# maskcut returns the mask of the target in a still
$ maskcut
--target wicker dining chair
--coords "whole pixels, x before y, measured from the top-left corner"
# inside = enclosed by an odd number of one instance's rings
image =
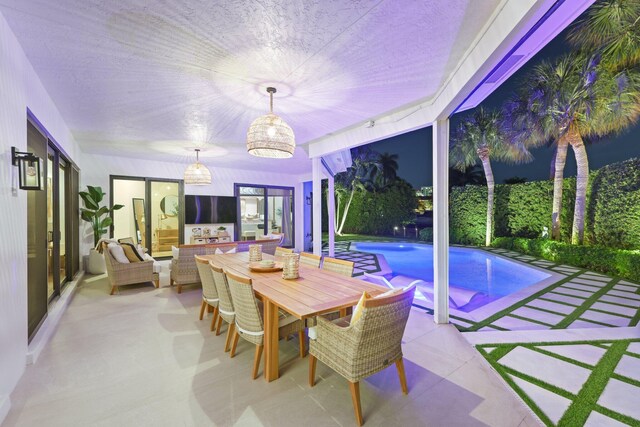
[[[322,257],[321,256],[306,252],[301,252],[300,255],[300,263],[310,267],[319,268],[320,266],[321,261]]]
[[[286,254],[291,253],[293,253],[293,249],[288,248],[284,248],[279,246],[277,247],[276,247],[274,255],[276,257],[281,257]]]
[[[224,350],[225,352],[229,351],[231,340],[235,327],[235,311],[233,302],[226,276],[222,268],[210,261],[209,263],[217,292],[219,300],[218,305],[218,314],[219,314],[217,322],[216,335],[220,334],[221,325],[223,320],[228,324],[227,335]]]
[[[230,357],[234,357],[238,340],[240,336],[247,341],[256,345],[252,373],[253,379],[257,379],[264,343],[264,336],[263,311],[254,293],[251,279],[225,270],[226,275],[236,312],[234,333],[231,348]],[[300,357],[304,357],[305,336],[304,331],[304,322],[279,309],[279,338],[283,338],[298,332],[300,348]]]
[[[325,270],[330,271],[341,274],[345,276],[350,277],[353,275],[354,263],[350,261],[343,260],[329,257],[324,257],[322,265],[322,269]]]
[[[217,321],[219,313],[218,305],[219,301],[218,293],[215,284],[212,271],[209,265],[209,260],[196,255],[195,258],[196,264],[202,285],[202,302],[199,316],[199,320],[203,320],[205,310],[210,307],[213,309],[213,313],[210,330],[213,331]]]
[[[318,316],[317,339],[309,341],[309,385],[313,388],[315,381],[315,370],[318,359],[349,381],[352,400],[357,423],[361,426],[363,421],[360,400],[359,381],[386,368],[395,363],[403,393],[408,394],[402,354],[401,342],[410,311],[415,291],[415,283],[398,294],[379,298],[369,298],[364,301],[362,316],[353,324],[343,327],[348,320],[343,318],[333,322]]]

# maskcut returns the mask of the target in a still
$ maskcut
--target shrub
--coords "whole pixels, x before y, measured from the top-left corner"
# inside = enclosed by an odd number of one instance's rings
[[[405,181],[399,179],[380,191],[356,191],[343,229],[344,233],[381,235],[392,233],[394,227],[415,220],[415,210],[417,206],[417,198],[414,189]]]
[[[545,239],[510,238],[506,237],[498,237],[492,242],[492,246],[515,251],[543,258],[551,261],[563,263],[635,281],[640,281],[640,250],[632,250],[616,249],[599,246],[578,246],[567,243]]]
[[[433,240],[433,229],[431,228],[425,228],[419,231],[419,240],[428,242],[432,242]]]
[[[585,225],[585,242],[595,245],[631,249],[640,247],[640,159],[633,159],[613,164],[591,172],[587,198]],[[540,181],[517,184],[496,185],[494,220],[494,237],[517,237],[536,238],[541,236],[544,226],[551,230],[551,215],[553,192],[553,181]],[[450,238],[452,243],[480,245],[484,245],[487,188],[483,186],[467,186],[452,189],[450,196]],[[575,178],[565,178],[563,189],[563,201],[561,215],[561,241],[570,241],[575,195]]]

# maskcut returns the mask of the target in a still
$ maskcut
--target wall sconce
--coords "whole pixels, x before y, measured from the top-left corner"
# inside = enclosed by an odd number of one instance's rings
[[[43,167],[42,159],[29,152],[21,152],[17,151],[16,147],[12,147],[12,165],[18,167],[19,171],[19,188],[23,190],[43,190],[43,181],[42,177]]]

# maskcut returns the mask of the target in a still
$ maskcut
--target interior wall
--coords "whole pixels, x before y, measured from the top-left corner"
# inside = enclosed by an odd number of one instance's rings
[[[27,108],[31,111],[77,164],[83,167],[78,155],[79,150],[59,111],[43,86],[2,14],[0,13],[0,204],[0,234],[2,238],[2,249],[0,253],[0,345],[0,424],[11,406],[9,396],[25,369],[27,346],[27,192],[22,190],[12,191],[12,187],[17,184],[17,169],[11,165],[11,146],[15,146],[21,151],[25,151],[27,144]]]
[[[83,153],[82,160],[85,167],[83,174],[83,182],[90,185],[101,186],[107,193],[109,190],[109,175],[138,176],[153,178],[182,179],[187,163],[169,162]],[[302,178],[301,176],[269,171],[246,170],[215,167],[209,167],[212,175],[212,184],[199,186],[191,185],[185,185],[184,190],[185,195],[201,195],[234,196],[234,184],[253,184],[296,187],[296,205],[301,203],[297,191]],[[296,222],[296,235],[302,232],[302,220]],[[190,227],[186,227],[185,242],[189,243]],[[234,231],[225,224],[230,234]],[[303,210],[296,209],[297,214]],[[126,205],[124,209],[130,209]],[[202,163],[206,165],[206,160]]]

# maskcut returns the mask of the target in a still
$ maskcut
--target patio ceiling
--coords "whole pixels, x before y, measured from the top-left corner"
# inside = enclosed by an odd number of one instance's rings
[[[252,120],[268,110],[267,86],[277,86],[274,109],[293,127],[299,145],[330,141],[321,151],[330,153],[356,144],[350,136],[336,146],[341,135],[371,119],[385,117],[388,113],[442,100],[443,93],[453,99],[460,91],[450,94],[452,82],[466,88],[473,79],[454,81],[476,49],[486,49],[487,34],[497,50],[513,43],[518,33],[531,27],[553,2],[549,0],[432,0],[416,0],[290,1],[286,2],[238,0],[219,2],[202,1],[134,0],[107,2],[100,0],[0,0],[0,9],[84,152],[187,162],[193,159],[192,149],[201,146],[206,164],[300,173],[310,171],[310,163],[304,150],[298,149],[292,160],[256,159],[245,152],[246,129]],[[485,63],[476,61],[475,76]],[[495,62],[494,49],[484,55]],[[398,133],[399,125],[387,134]]]

